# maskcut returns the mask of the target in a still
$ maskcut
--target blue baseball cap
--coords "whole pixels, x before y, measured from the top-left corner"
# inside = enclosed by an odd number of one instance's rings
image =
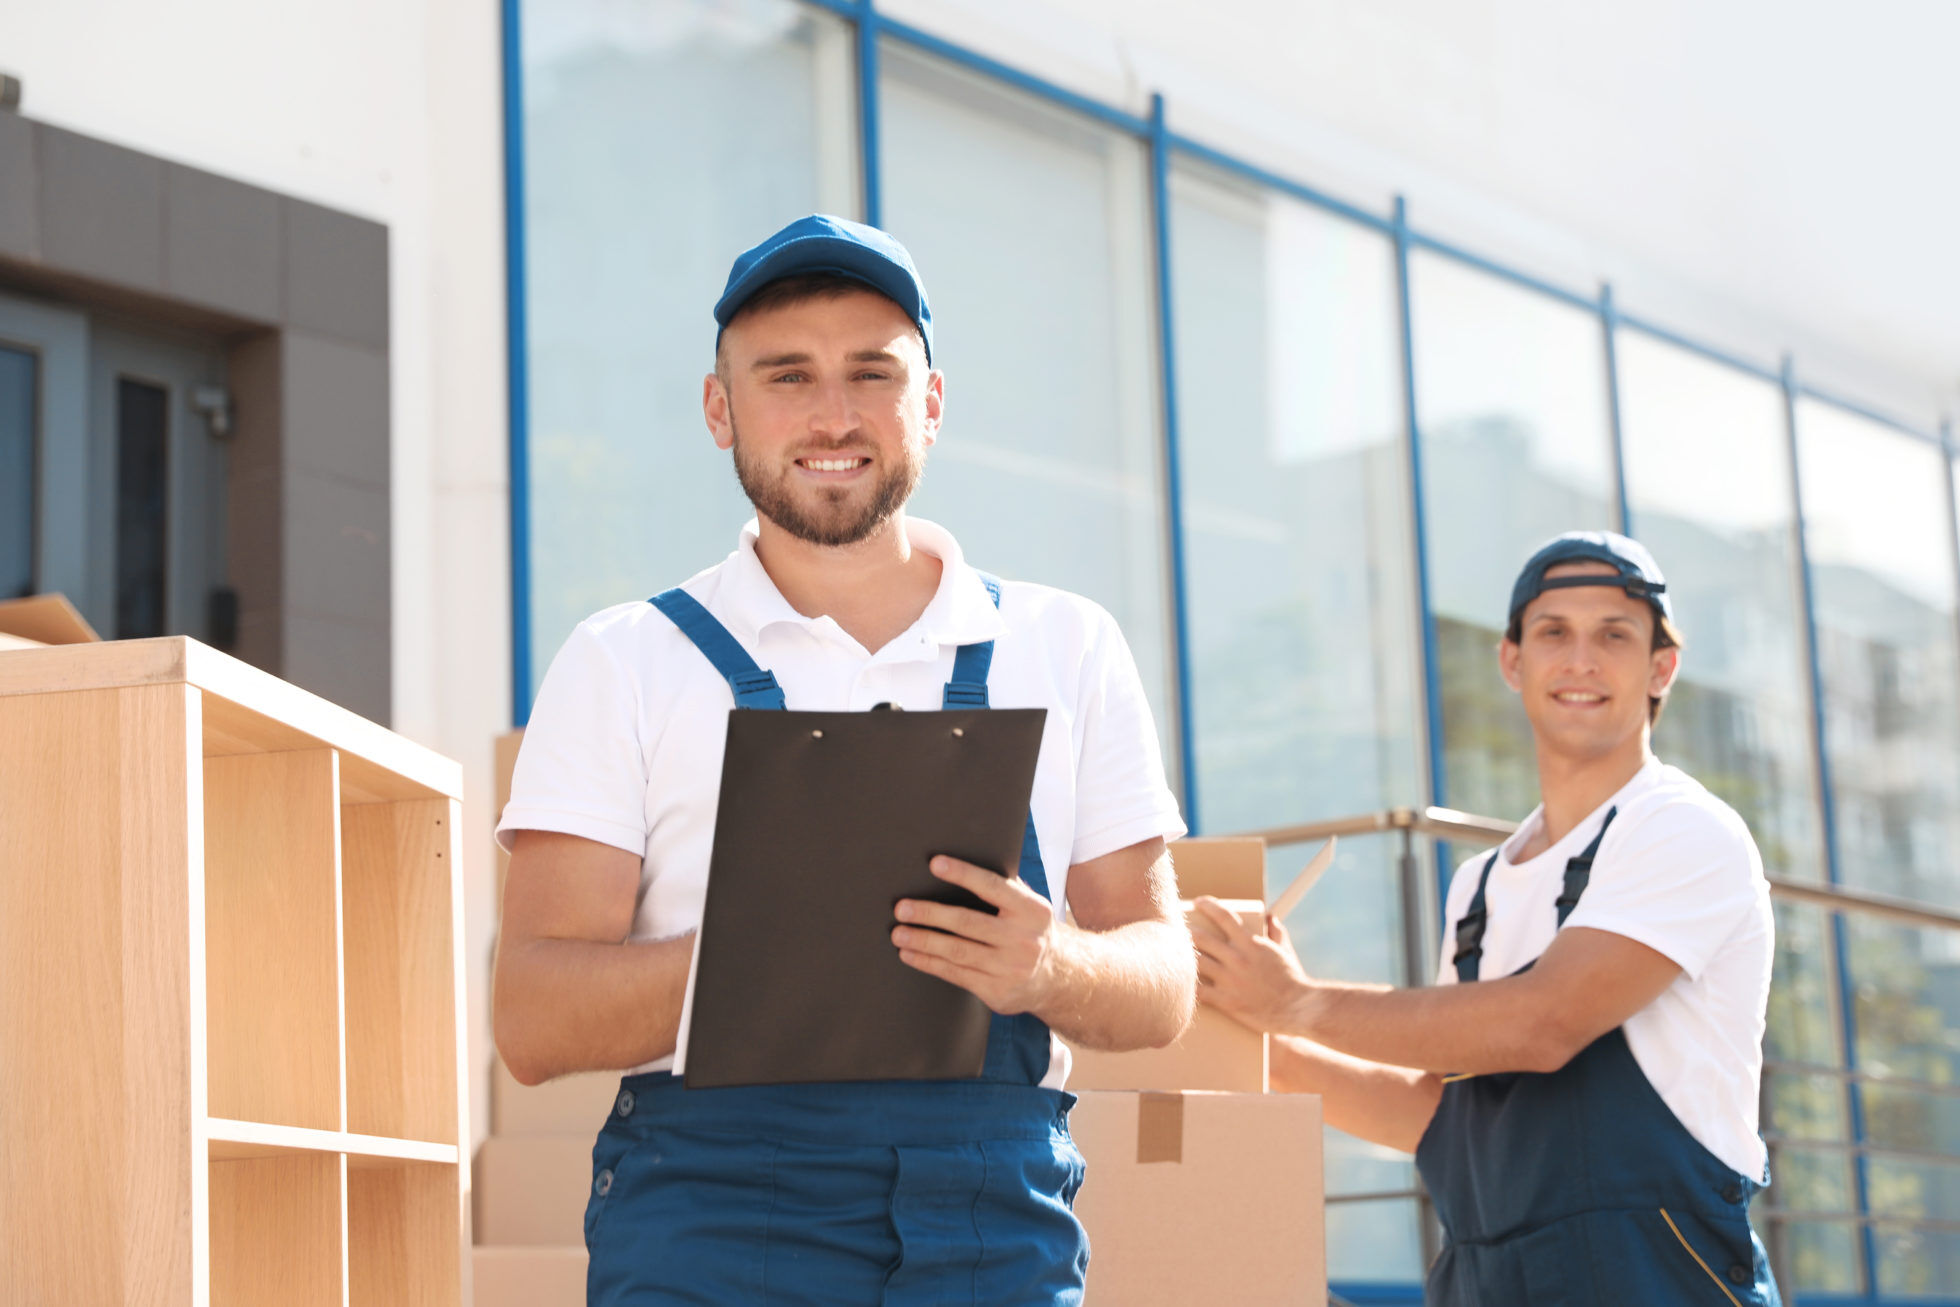
[[[1530,601],[1551,589],[1603,586],[1623,589],[1630,597],[1647,600],[1661,617],[1672,620],[1672,610],[1662,575],[1651,553],[1634,539],[1613,532],[1577,531],[1560,535],[1539,548],[1524,565],[1513,586],[1507,623],[1515,622]],[[1547,579],[1546,572],[1557,565],[1585,561],[1605,563],[1615,568],[1615,575],[1597,574],[1570,575]]]
[[[713,314],[723,330],[748,301],[767,284],[786,277],[813,273],[830,273],[853,279],[893,301],[914,322],[922,337],[929,366],[932,360],[931,312],[919,274],[904,246],[882,230],[833,216],[817,214],[798,219],[737,257]]]

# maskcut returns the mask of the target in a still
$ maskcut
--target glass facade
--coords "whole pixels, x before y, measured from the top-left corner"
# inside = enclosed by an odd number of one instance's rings
[[[1109,609],[1128,634],[1162,739],[1172,739],[1168,556],[1164,533],[1161,418],[1152,317],[1151,242],[1145,151],[1136,140],[941,62],[888,44],[880,56],[884,225],[906,245],[923,272],[934,314],[935,364],[947,373],[947,416],[911,511],[950,528],[973,563],[1005,576],[1042,581],[1085,595]]]
[[[1755,1213],[1791,1295],[1911,1302],[1960,1286],[1960,932],[1944,927],[1960,883],[1960,583],[1951,456],[1938,442],[1789,384],[1773,369],[1728,359],[1186,140],[844,2],[522,0],[521,94],[512,127],[526,170],[519,434],[531,520],[521,626],[533,678],[580,615],[674,582],[724,555],[748,509],[697,415],[712,346],[711,305],[735,247],[812,208],[870,218],[907,242],[928,276],[948,390],[947,423],[915,507],[956,531],[977,563],[1087,593],[1116,614],[1137,654],[1167,744],[1190,745],[1192,812],[1205,833],[1257,831],[1430,802],[1515,820],[1537,801],[1527,730],[1493,657],[1516,564],[1556,531],[1625,526],[1650,544],[1668,572],[1686,642],[1684,670],[1655,743],[1743,813],[1781,890],[1762,1117],[1776,1180]],[[1356,839],[1289,924],[1311,967],[1336,977],[1420,984],[1435,947],[1432,900],[1410,912],[1391,839]],[[1330,1133],[1327,1187],[1329,1250],[1334,1281],[1371,1301],[1414,1301],[1428,1238],[1408,1158]],[[1272,843],[1268,885],[1289,881],[1313,850],[1296,836]],[[1860,891],[1928,906],[1918,925],[1868,911]]]
[[[530,693],[573,625],[597,609],[653,594],[724,558],[751,511],[701,415],[702,381],[713,365],[715,326],[711,313],[735,253],[779,225],[814,210],[857,216],[859,200],[850,33],[840,24],[785,0],[710,5],[672,0],[623,5],[600,0],[525,4],[523,71],[529,456],[539,474],[530,481]]]
[[[1520,564],[1547,538],[1571,529],[1613,529],[1619,526],[1603,331],[1598,315],[1545,296],[1443,255],[1418,248],[1409,258],[1410,311],[1416,407],[1423,446],[1427,543],[1442,699],[1447,802],[1460,810],[1521,817],[1536,805],[1536,772],[1522,707],[1500,678],[1494,648],[1504,632],[1510,589]]]

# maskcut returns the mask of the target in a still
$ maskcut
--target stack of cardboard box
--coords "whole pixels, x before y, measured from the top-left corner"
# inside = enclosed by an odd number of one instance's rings
[[[614,1103],[619,1077],[608,1073],[576,1074],[533,1087],[520,1084],[497,1058],[492,1061],[490,1132],[476,1155],[473,1173],[474,1282],[476,1307],[584,1307],[586,1274],[583,1220],[591,1178],[591,1148]],[[494,813],[500,815],[506,803],[521,732],[511,732],[495,741],[495,770],[498,788]],[[502,901],[502,861],[499,857],[498,902]]]
[[[1202,1005],[1183,1037],[1170,1048],[1115,1054],[1073,1048],[1071,1131],[1088,1164],[1088,1177],[1074,1207],[1089,1234],[1092,1256],[1086,1296],[1088,1307],[1129,1307],[1133,1304],[1322,1304],[1326,1301],[1321,1104],[1317,1096],[1268,1094],[1269,1039]],[[1259,839],[1184,840],[1171,849],[1184,905],[1206,894],[1220,900],[1255,933],[1264,932],[1264,845]]]
[[[1070,1126],[1090,1169],[1075,1207],[1089,1233],[1093,1256],[1086,1299],[1091,1307],[1205,1304],[1324,1304],[1325,1298],[1320,1101],[1316,1097],[1267,1094],[1268,1039],[1202,1007],[1184,1038],[1168,1049],[1116,1054],[1075,1050],[1070,1088],[1080,1095]],[[475,1175],[476,1307],[576,1307],[584,1302],[583,1227],[594,1137],[614,1104],[616,1075],[579,1075],[536,1087],[521,1086],[499,1063],[492,1084],[492,1132],[477,1155]],[[1263,929],[1264,845],[1255,839],[1187,840],[1172,848],[1183,898],[1211,895],[1226,902],[1252,930]],[[501,812],[518,737],[511,734],[497,746]]]

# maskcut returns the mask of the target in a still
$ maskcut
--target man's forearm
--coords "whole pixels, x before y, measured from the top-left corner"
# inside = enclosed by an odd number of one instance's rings
[[[500,941],[494,972],[493,1025],[498,1048],[514,1076],[527,1085],[581,1070],[622,1070],[673,1053],[693,944],[692,934],[674,939],[620,944],[549,938]]]
[[[1189,1023],[1195,1001],[1196,972],[1189,934],[1182,924],[1152,920],[1135,922],[1100,933],[1061,925],[1054,960],[1053,998],[1035,1009],[1035,1013],[1062,1037],[1085,1048],[1113,1051],[1165,1046],[1178,1038]]]
[[[1413,1153],[1427,1128],[1442,1094],[1442,1082],[1436,1074],[1356,1059],[1296,1037],[1276,1035],[1271,1040],[1270,1072],[1273,1091],[1284,1093],[1311,1093],[1321,1095],[1326,1123],[1358,1138]]]
[[[1544,1022],[1544,1006],[1525,976],[1473,984],[1409,989],[1316,982],[1296,999],[1283,1031],[1363,1061],[1430,1072],[1479,1074],[1557,1069],[1547,1061],[1561,1061],[1558,1042]]]

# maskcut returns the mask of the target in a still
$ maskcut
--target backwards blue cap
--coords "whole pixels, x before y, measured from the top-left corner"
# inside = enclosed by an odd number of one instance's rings
[[[1605,586],[1623,589],[1630,597],[1647,600],[1660,616],[1672,620],[1671,606],[1661,572],[1649,551],[1635,540],[1613,532],[1577,531],[1560,535],[1539,548],[1525,564],[1513,587],[1507,623],[1516,620],[1524,608],[1548,589]],[[1570,575],[1547,579],[1546,572],[1557,565],[1585,561],[1600,562],[1614,567],[1616,575],[1594,574]]]
[[[791,223],[735,259],[723,293],[713,310],[718,326],[724,329],[747,301],[768,283],[790,276],[813,273],[830,273],[856,280],[896,303],[916,325],[923,339],[927,361],[931,365],[933,344],[930,308],[918,272],[904,247],[884,231],[830,215],[810,215]]]

